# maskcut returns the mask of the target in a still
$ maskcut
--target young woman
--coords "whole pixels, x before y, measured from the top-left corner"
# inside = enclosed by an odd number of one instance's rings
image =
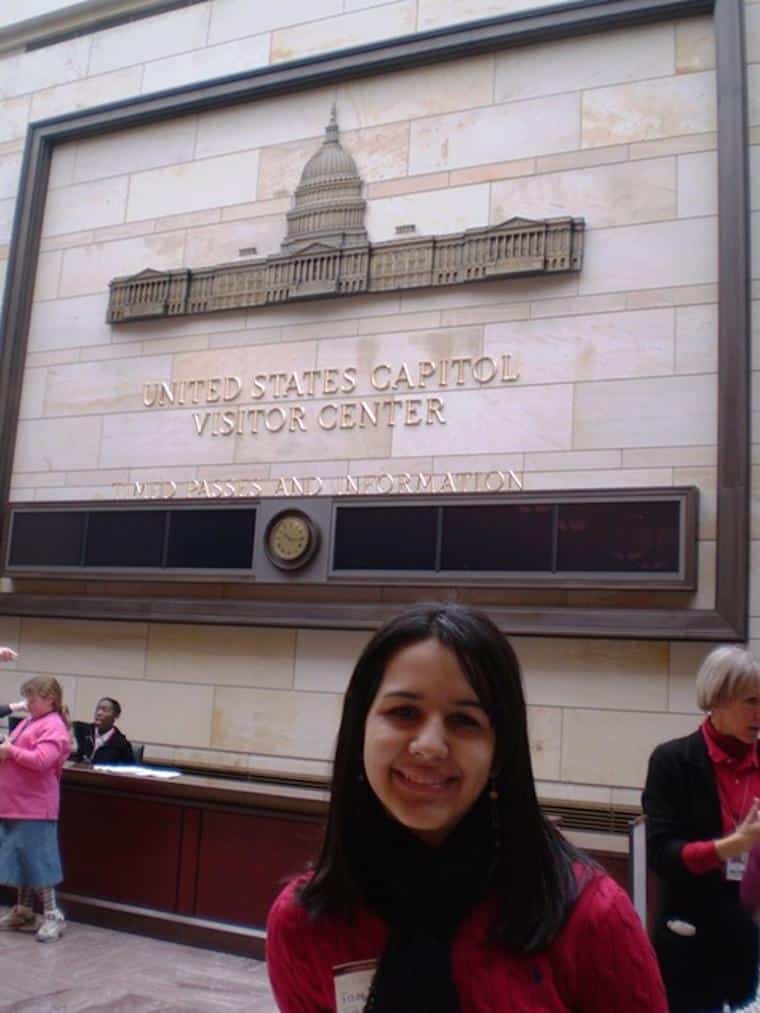
[[[459,605],[435,605],[410,608],[376,634],[358,660],[346,695],[336,751],[331,802],[322,852],[313,872],[287,885],[271,909],[267,927],[267,955],[271,981],[281,1013],[486,1013],[561,1013],[666,1013],[666,1003],[653,952],[625,893],[561,837],[538,808],[531,768],[525,706],[518,662],[507,640],[485,616]]]
[[[0,930],[36,931],[37,941],[46,942],[58,939],[64,928],[63,914],[57,908],[54,888],[63,879],[57,839],[60,777],[64,762],[71,749],[68,717],[62,703],[62,691],[57,679],[38,675],[20,687],[30,716],[0,743],[0,883],[18,887],[17,904],[0,917]],[[39,928],[32,904],[36,893],[43,909],[43,917]]]

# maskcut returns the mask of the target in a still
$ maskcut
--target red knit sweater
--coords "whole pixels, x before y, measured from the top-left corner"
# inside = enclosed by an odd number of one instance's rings
[[[476,907],[457,930],[452,943],[452,971],[462,1013],[560,1013],[571,1010],[577,1013],[667,1013],[666,999],[654,953],[626,894],[608,876],[598,875],[585,887],[560,933],[546,952],[527,956],[510,955],[487,939],[496,908],[492,899]],[[312,920],[295,896],[298,880],[286,887],[272,906],[267,923],[267,959],[271,983],[281,1013],[336,1013],[333,969],[344,964],[377,959],[383,949],[389,928],[369,909],[359,910],[354,921],[328,917]]]

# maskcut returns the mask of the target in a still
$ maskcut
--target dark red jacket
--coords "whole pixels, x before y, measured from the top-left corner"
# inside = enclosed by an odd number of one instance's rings
[[[600,875],[587,884],[559,935],[546,952],[527,956],[513,956],[487,940],[495,911],[494,901],[486,901],[473,910],[456,932],[452,945],[452,971],[462,1013],[626,1013],[667,1013],[665,995],[654,953],[627,895],[608,876]],[[311,919],[294,894],[298,881],[287,886],[272,906],[267,923],[267,958],[271,983],[281,1013],[336,1013],[333,968],[343,964],[377,959],[384,947],[389,928],[369,909],[361,909],[353,922],[336,918]]]

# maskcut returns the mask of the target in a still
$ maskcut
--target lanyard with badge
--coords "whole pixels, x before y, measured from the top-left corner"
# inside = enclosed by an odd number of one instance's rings
[[[745,781],[742,801],[738,811],[740,815],[744,812],[744,816],[737,817],[731,806],[723,788],[718,780],[716,785],[724,811],[730,815],[734,824],[734,830],[738,829],[739,825],[746,817],[749,810],[745,811],[746,804],[751,775],[748,775]],[[740,855],[727,859],[725,863],[725,876],[727,881],[740,882],[746,870],[749,855],[748,851],[743,851]]]

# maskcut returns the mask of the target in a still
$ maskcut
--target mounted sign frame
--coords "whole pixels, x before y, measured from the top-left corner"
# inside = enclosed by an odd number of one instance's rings
[[[718,102],[719,310],[718,473],[716,555],[716,596],[714,608],[646,607],[499,606],[488,609],[497,623],[516,634],[660,638],[674,640],[745,640],[747,633],[749,506],[749,304],[750,296],[746,89],[744,76],[743,9],[739,0],[592,0],[476,22],[298,61],[33,123],[28,131],[15,217],[1,327],[0,398],[3,439],[0,443],[0,506],[7,526],[8,498],[34,283],[51,158],[56,144],[264,97],[527,44],[708,13],[714,13]],[[396,609],[392,603],[372,601],[290,600],[201,600],[143,595],[62,595],[29,592],[4,594],[0,600],[2,614],[241,624],[373,629]]]

